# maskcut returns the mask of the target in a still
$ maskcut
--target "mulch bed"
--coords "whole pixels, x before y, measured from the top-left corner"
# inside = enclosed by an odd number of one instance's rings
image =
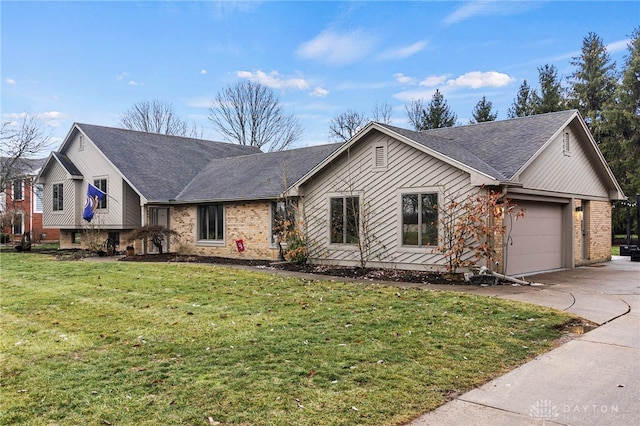
[[[180,255],[172,253],[166,254],[149,254],[123,257],[119,260],[124,261],[161,262],[180,262],[207,263],[225,265],[241,265],[257,267],[269,267],[275,269],[344,278],[354,278],[367,280],[429,284],[466,284],[461,274],[452,277],[448,275],[427,271],[418,271],[391,269],[328,266],[324,265],[301,265],[260,260],[248,260],[209,256]]]

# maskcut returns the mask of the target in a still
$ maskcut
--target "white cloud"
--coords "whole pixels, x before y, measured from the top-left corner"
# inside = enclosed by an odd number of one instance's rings
[[[316,97],[320,97],[322,98],[328,95],[329,93],[329,91],[321,87],[317,87],[309,94],[312,96]]]
[[[203,75],[207,74],[207,73],[206,69],[201,69],[200,74]]]
[[[399,92],[393,95],[394,98],[402,101],[409,102],[409,101],[422,99],[423,100],[430,100],[435,92],[435,89],[414,89],[412,90],[407,90]]]
[[[130,80],[128,84],[134,86],[138,86],[139,84],[138,82],[134,80]]]
[[[443,76],[431,76],[427,77],[421,81],[420,81],[419,85],[425,87],[432,87],[437,86],[442,84],[446,81],[447,77],[446,75],[441,75]]]
[[[297,55],[305,59],[318,60],[336,66],[344,65],[355,62],[370,55],[373,50],[375,43],[373,37],[360,30],[356,30],[348,33],[340,33],[330,30],[325,30],[313,39],[300,45],[297,51]]]
[[[397,73],[392,76],[396,79],[398,83],[406,85],[411,85],[415,84],[415,78],[407,76],[402,73]]]
[[[273,71],[268,74],[260,70],[254,72],[244,71],[237,71],[236,75],[241,78],[247,79],[264,85],[271,88],[278,89],[287,89],[306,90],[309,86],[308,82],[302,78],[283,78],[277,71]]]
[[[68,119],[69,115],[68,114],[57,111],[50,111],[41,114],[41,117],[48,120],[55,119]]]
[[[403,59],[412,56],[421,51],[427,46],[427,43],[423,41],[420,41],[407,46],[392,48],[385,51],[378,56],[378,59],[383,60]]]
[[[618,41],[608,44],[606,47],[607,51],[610,53],[626,50],[631,42],[631,40],[629,39],[626,39]]]
[[[466,20],[479,15],[492,16],[505,16],[523,13],[532,9],[540,7],[539,2],[509,1],[483,0],[477,1],[469,1],[447,16],[444,20],[444,25],[452,25]]]
[[[474,71],[462,75],[455,79],[448,80],[446,85],[457,87],[468,87],[474,89],[486,87],[503,87],[515,81],[515,79],[506,74],[493,71],[489,72],[484,72]]]
[[[16,80],[12,78],[6,78],[5,81],[7,84],[14,85],[16,84]]]
[[[392,76],[396,79],[398,83],[406,85],[411,85],[415,84],[415,78],[407,76],[402,73],[397,73]]]
[[[3,118],[10,122],[12,126],[19,125],[19,122],[25,118],[34,117],[46,125],[50,127],[59,127],[63,124],[58,120],[67,120],[71,117],[69,114],[58,111],[50,111],[37,114],[32,114],[25,112],[17,113],[13,113],[3,114]]]

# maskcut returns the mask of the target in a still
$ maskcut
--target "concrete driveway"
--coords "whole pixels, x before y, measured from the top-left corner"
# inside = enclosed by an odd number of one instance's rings
[[[600,326],[508,373],[411,422],[410,426],[442,425],[640,425],[640,263],[630,261],[628,257],[617,257],[610,262],[597,265],[527,277],[531,281],[545,284],[541,287],[495,287],[479,288],[472,293],[490,295],[550,307],[571,312]]]

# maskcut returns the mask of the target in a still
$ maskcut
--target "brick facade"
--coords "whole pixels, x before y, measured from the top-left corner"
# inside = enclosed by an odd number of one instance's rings
[[[611,260],[611,203],[603,201],[590,201],[574,200],[574,226],[573,233],[574,261],[576,266],[591,264]],[[578,207],[583,211],[575,211]],[[585,251],[584,240],[586,240],[586,249]]]
[[[59,245],[60,249],[78,249],[89,250],[91,246],[95,247],[102,246],[106,241],[109,236],[109,232],[118,232],[120,241],[116,248],[119,251],[124,251],[128,245],[133,245],[137,253],[143,253],[143,248],[142,241],[129,242],[129,236],[132,231],[130,230],[117,231],[111,230],[102,230],[98,229],[90,230],[89,228],[78,230],[60,230]]]
[[[179,236],[172,244],[171,251],[181,253],[208,256],[216,256],[245,259],[278,260],[278,248],[271,244],[271,203],[267,201],[249,202],[225,203],[225,227],[224,242],[219,245],[197,241],[197,207],[192,205],[184,206],[172,206],[169,213],[170,221],[170,228],[178,232]],[[236,245],[236,240],[243,240],[245,252],[239,252]]]
[[[50,241],[57,241],[60,235],[59,230],[55,228],[43,228],[43,221],[42,212],[37,212],[34,207],[36,203],[34,191],[35,180],[35,176],[28,176],[17,180],[22,182],[22,197],[18,199],[13,199],[13,181],[8,182],[5,191],[6,196],[4,204],[5,212],[0,211],[0,220],[2,225],[0,232],[11,235],[13,242],[20,242],[23,233],[31,233],[32,242]],[[21,220],[22,233],[16,234],[13,233],[14,227],[14,220]]]

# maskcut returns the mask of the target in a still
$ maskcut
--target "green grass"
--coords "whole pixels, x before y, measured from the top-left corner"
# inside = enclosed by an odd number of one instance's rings
[[[300,280],[209,265],[114,262],[108,263],[57,261],[46,255],[2,252],[0,256],[0,424],[173,424],[206,425],[209,417],[222,424],[267,425],[312,425],[401,424],[553,347],[565,323],[572,319],[568,314],[514,302],[451,292],[431,292],[379,286]]]

